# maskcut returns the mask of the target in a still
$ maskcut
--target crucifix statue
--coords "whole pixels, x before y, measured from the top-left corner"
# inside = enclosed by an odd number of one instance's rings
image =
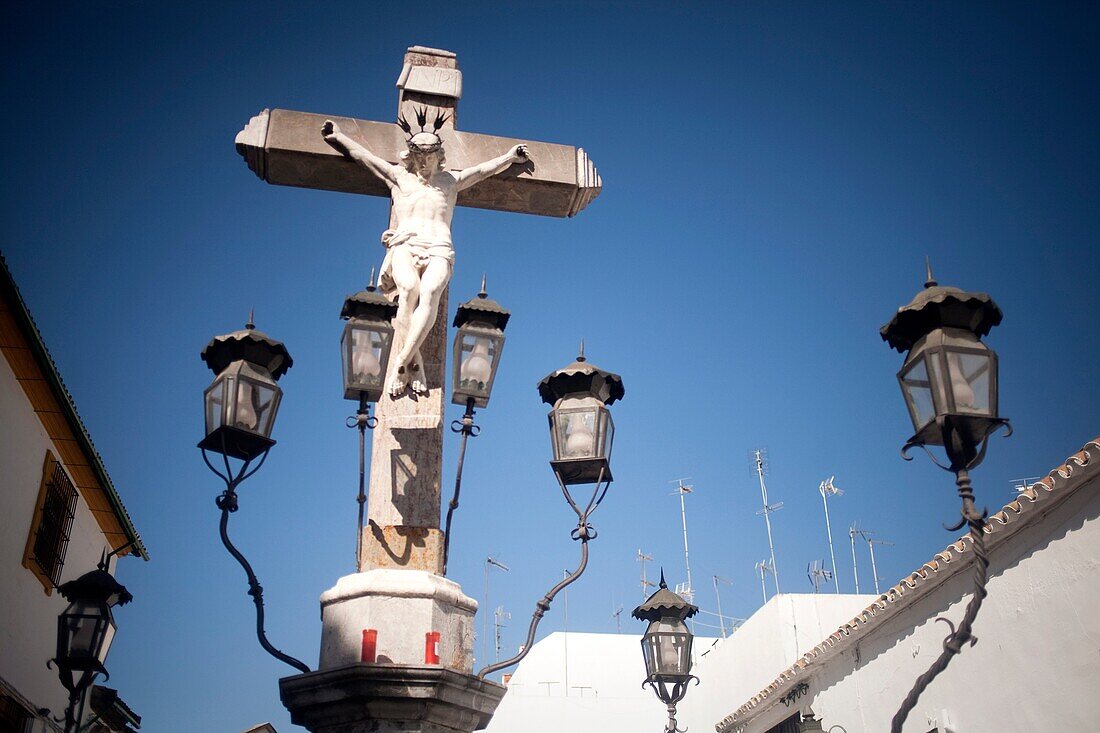
[[[437,112],[431,131],[425,129],[428,118],[427,106],[415,112],[420,131],[414,134],[409,122],[401,115],[398,123],[407,136],[407,150],[401,153],[402,164],[392,164],[342,132],[333,120],[325,120],[321,131],[325,141],[383,181],[389,187],[392,203],[391,226],[382,233],[381,241],[387,250],[380,272],[379,284],[384,295],[398,295],[397,331],[404,334],[403,343],[396,345],[387,392],[393,398],[400,398],[410,387],[415,394],[428,395],[429,391],[421,366],[420,347],[434,324],[442,295],[450,280],[455,259],[450,228],[458,193],[516,164],[528,161],[526,145],[514,144],[506,154],[460,170],[446,170],[443,140],[437,134],[447,119],[447,113]]]
[[[397,124],[277,109],[261,111],[236,137],[236,148],[253,171],[268,183],[387,197],[391,200],[390,219],[383,235],[387,284],[399,302],[389,391],[377,404],[378,425],[372,439],[369,496],[359,569],[394,567],[439,572],[441,548],[440,511],[446,336],[447,287],[454,264],[450,227],[454,207],[461,206],[557,217],[574,217],[599,194],[603,182],[583,149],[568,145],[513,139],[455,130],[463,79],[454,53],[414,45],[407,50],[398,82]]]
[[[453,52],[416,46],[408,48],[398,82],[397,124],[276,109],[261,112],[237,135],[235,147],[258,177],[273,184],[388,197],[391,202],[389,221],[381,237],[385,250],[381,279],[382,291],[399,302],[387,393],[378,401],[372,441],[367,515],[355,574],[345,576],[321,596],[322,624],[320,671],[362,676],[374,673],[365,661],[401,666],[404,683],[429,685],[425,664],[461,672],[477,695],[495,700],[470,711],[470,726],[483,725],[505,688],[469,676],[473,659],[473,615],[478,604],[442,574],[443,539],[440,524],[446,334],[447,291],[455,260],[450,225],[456,205],[558,217],[573,217],[598,195],[603,183],[584,150],[568,145],[512,139],[454,129],[463,78]],[[284,703],[295,715],[299,702],[292,685],[283,690]],[[300,715],[309,717],[314,692],[303,687]],[[352,686],[361,694],[362,679]]]
[[[384,293],[399,303],[386,393],[377,404],[371,450],[370,488],[355,571],[321,594],[321,647],[319,671],[282,680],[281,695],[295,722],[328,733],[361,731],[438,733],[484,727],[506,688],[472,675],[474,602],[455,582],[442,576],[443,538],[440,525],[445,360],[447,356],[447,293],[454,264],[450,225],[455,205],[556,217],[573,217],[600,193],[602,182],[584,151],[571,145],[515,140],[454,129],[463,79],[453,52],[412,45],[398,77],[397,124],[276,109],[258,113],[237,136],[237,149],[254,173],[268,183],[390,198],[389,221],[381,237],[385,250],[381,282]],[[440,678],[436,665],[450,671]]]

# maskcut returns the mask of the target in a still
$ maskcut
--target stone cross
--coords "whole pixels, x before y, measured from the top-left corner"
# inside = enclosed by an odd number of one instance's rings
[[[429,393],[416,399],[382,397],[377,407],[378,425],[373,434],[367,517],[358,570],[393,568],[441,573],[443,537],[440,528],[443,420],[447,346],[447,294],[443,294],[437,319],[421,349]],[[567,145],[527,141],[459,131],[454,128],[463,79],[454,53],[414,45],[407,50],[398,83],[398,115],[412,121],[421,107],[448,113],[440,132],[449,169],[462,169],[499,155],[518,143],[526,144],[530,159],[459,193],[457,204],[461,206],[559,217],[574,216],[598,195],[603,183],[584,150]],[[249,166],[261,179],[274,184],[390,197],[388,187],[326,143],[319,132],[325,119],[333,119],[344,133],[395,165],[407,148],[405,132],[394,123],[274,109],[261,111],[236,137],[236,147]],[[374,246],[374,235],[365,239],[364,246]],[[403,342],[405,334],[396,333],[395,343]],[[456,244],[461,256],[463,242]]]

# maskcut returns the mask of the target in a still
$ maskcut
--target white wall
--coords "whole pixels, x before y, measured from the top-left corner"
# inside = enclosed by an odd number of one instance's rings
[[[614,733],[630,731],[661,731],[667,720],[667,712],[651,689],[640,686],[646,675],[638,635],[623,635],[555,632],[535,644],[510,681],[508,691],[486,732],[491,733],[537,733],[568,730]],[[875,596],[783,594],[770,600],[727,639],[697,638],[693,646],[694,672],[701,682],[692,685],[678,708],[678,726],[701,732],[712,731],[715,723],[731,712],[731,699],[748,699],[809,648],[868,605]],[[566,658],[568,662],[568,698],[566,694]]]
[[[978,645],[966,648],[927,689],[906,722],[905,732],[923,733],[937,726],[958,733],[1042,733],[1048,731],[1091,731],[1100,728],[1100,512],[1100,478],[1094,478],[1056,506],[1039,508],[1020,530],[992,549],[988,595],[974,626]],[[889,730],[891,719],[916,678],[923,673],[940,652],[949,627],[934,620],[941,614],[956,622],[962,616],[972,588],[971,564],[875,629],[855,647],[819,665],[809,677],[810,694],[798,702],[799,708],[809,704],[832,733],[868,733]],[[787,712],[781,704],[751,720],[744,733],[764,732]],[[725,710],[709,720],[711,726],[752,696],[730,689]]]
[[[21,565],[42,478],[42,469],[47,449],[58,455],[6,360],[0,357],[0,600],[0,676],[36,707],[49,708],[56,716],[64,713],[69,695],[60,684],[55,668],[47,669],[46,664],[56,653],[57,618],[67,605],[56,591],[48,597],[37,577]],[[79,497],[61,580],[65,582],[95,568],[105,544],[105,538],[83,499]]]
[[[809,649],[872,602],[876,596],[822,593],[818,594],[781,594],[773,597],[728,638],[720,641],[700,659],[693,672],[701,679],[698,686],[692,686],[679,708],[680,727],[686,725],[693,731],[713,731],[715,724],[743,702],[761,690]]]
[[[511,678],[506,694],[486,731],[490,733],[559,733],[563,731],[661,731],[667,719],[665,708],[650,689],[641,687],[645,674],[639,635],[554,632],[537,642]],[[696,656],[709,648],[714,639],[696,640]],[[568,696],[565,690],[568,676]]]

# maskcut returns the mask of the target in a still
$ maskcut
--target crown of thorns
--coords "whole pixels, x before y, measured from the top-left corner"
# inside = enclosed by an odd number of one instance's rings
[[[399,115],[397,123],[406,134],[408,147],[411,152],[428,153],[440,150],[443,142],[437,133],[449,118],[446,113],[439,111],[432,123],[432,130],[425,129],[428,123],[428,111],[426,106],[415,110],[416,121],[420,128],[418,133],[413,134],[412,127],[403,114]],[[429,134],[435,138],[434,142],[422,143],[413,143],[413,137],[422,133]]]

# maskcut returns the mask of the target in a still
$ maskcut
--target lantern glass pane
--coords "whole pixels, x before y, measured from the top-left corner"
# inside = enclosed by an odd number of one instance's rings
[[[204,397],[205,403],[205,415],[206,435],[211,433],[223,425],[225,414],[225,391],[226,385],[224,379],[219,378],[208,388]]]
[[[689,675],[691,667],[691,653],[692,636],[682,622],[675,620],[671,622],[663,619],[652,624],[643,637],[643,648],[647,671],[650,676],[672,677]]]
[[[606,458],[610,459],[613,444],[614,426],[609,411],[605,409],[601,409],[599,414],[600,420],[601,432],[599,448],[600,454]]]
[[[993,416],[991,387],[993,366],[991,356],[988,352],[980,353],[947,351],[947,363],[950,376],[950,385],[954,400],[956,413]]]
[[[929,381],[925,358],[921,356],[909,365],[902,373],[900,378],[904,394],[914,427],[918,431],[935,417],[935,409],[932,396],[932,386]]]
[[[599,455],[598,407],[558,410],[556,423],[557,429],[557,444],[559,448],[559,459],[595,458]]]
[[[344,341],[345,349],[345,389],[361,391],[381,389],[384,375],[383,353],[388,342],[389,333],[376,329],[360,325],[353,325],[345,331]]]
[[[116,627],[112,615],[108,612],[101,642],[98,653],[99,663],[104,664],[116,632]]]
[[[488,396],[498,358],[498,343],[496,339],[484,334],[472,333],[462,333],[460,337],[460,347],[459,368],[456,386],[465,392]]]
[[[234,427],[268,437],[271,431],[276,403],[276,387],[237,375],[237,379],[228,381],[230,394],[235,396],[232,413],[233,417],[230,424]]]
[[[102,614],[102,608],[97,604],[86,601],[77,601],[70,605],[61,618],[61,631],[64,636],[64,648],[68,659],[88,659],[97,657],[99,639],[101,638],[105,620]]]

